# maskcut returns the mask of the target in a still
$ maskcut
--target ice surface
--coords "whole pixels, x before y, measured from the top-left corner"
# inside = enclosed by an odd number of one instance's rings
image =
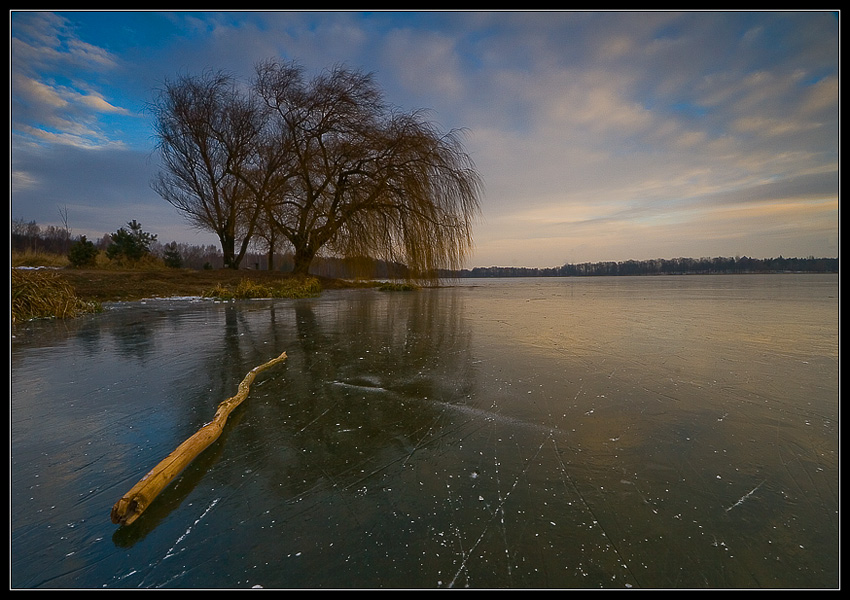
[[[363,290],[326,292],[320,299],[219,303],[183,300],[111,305],[105,313],[65,322],[34,322],[16,329],[12,342],[11,587],[172,588],[659,588],[836,587],[838,582],[838,284],[835,276],[780,275],[472,281],[402,295]],[[109,521],[109,507],[149,469],[212,417],[218,403],[232,395],[247,371],[284,351],[288,360],[256,378],[247,401],[232,414],[222,437],[184,472],[131,527],[117,528]]]

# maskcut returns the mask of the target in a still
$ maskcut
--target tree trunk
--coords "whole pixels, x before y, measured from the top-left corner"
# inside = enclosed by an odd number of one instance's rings
[[[239,264],[235,256],[235,239],[225,234],[219,234],[219,237],[222,248],[223,258],[223,263],[225,268],[238,269]]]
[[[294,262],[293,275],[307,276],[313,259],[316,253],[315,251],[308,247],[296,247],[294,257]]]
[[[272,229],[272,232],[269,236],[267,241],[268,245],[267,259],[268,265],[268,270],[270,271],[274,270],[274,255],[276,246],[275,241],[276,236]]]

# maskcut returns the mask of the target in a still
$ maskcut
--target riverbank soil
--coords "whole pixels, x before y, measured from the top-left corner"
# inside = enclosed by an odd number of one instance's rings
[[[119,301],[128,301],[156,297],[199,296],[219,285],[234,285],[243,279],[249,279],[258,283],[267,283],[291,278],[292,274],[275,271],[221,269],[215,270],[165,269],[143,270],[75,269],[59,269],[60,275],[72,285],[78,297],[83,300],[100,302]],[[326,278],[317,277],[324,289],[333,289],[371,285]]]

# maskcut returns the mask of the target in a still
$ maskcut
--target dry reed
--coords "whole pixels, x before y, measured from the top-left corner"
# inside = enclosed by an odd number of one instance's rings
[[[13,324],[38,318],[71,318],[87,312],[97,312],[101,308],[99,304],[84,301],[77,297],[73,287],[57,273],[49,270],[11,269],[11,318]]]
[[[294,277],[271,283],[262,283],[253,281],[249,279],[243,279],[235,286],[226,286],[218,283],[213,289],[205,292],[202,296],[222,300],[249,299],[266,298],[305,298],[318,296],[322,290],[320,282],[314,278],[302,278]]]

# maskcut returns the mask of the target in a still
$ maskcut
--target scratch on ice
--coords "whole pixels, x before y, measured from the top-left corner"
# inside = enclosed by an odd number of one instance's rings
[[[180,543],[190,534],[194,526],[198,524],[214,507],[219,502],[220,498],[213,500],[213,501],[185,532],[179,537],[172,547],[171,547],[163,558],[168,558],[176,554],[175,550]]]
[[[742,504],[764,484],[766,480],[764,480],[742,497],[734,504],[725,509],[726,512],[728,512],[734,508]]]

